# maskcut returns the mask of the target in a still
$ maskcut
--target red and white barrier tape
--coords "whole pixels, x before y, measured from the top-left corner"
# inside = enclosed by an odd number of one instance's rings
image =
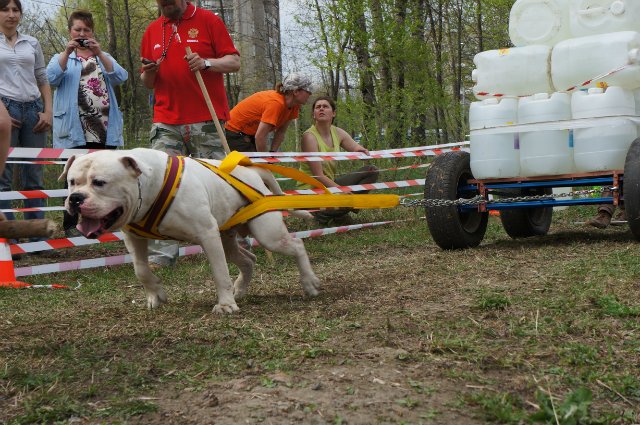
[[[36,199],[57,198],[61,198],[66,197],[68,193],[68,189],[54,189],[50,190],[40,190],[20,191],[0,192],[0,200],[13,200]]]
[[[431,163],[426,163],[428,164],[418,164],[400,167],[387,168],[383,169],[378,169],[378,172],[399,171],[404,170],[423,168],[427,168],[430,167]],[[294,179],[288,178],[276,178],[277,181],[287,181],[292,180]],[[363,173],[367,173],[369,171],[356,171],[358,170],[350,172],[353,174]]]
[[[563,91],[566,92],[570,92],[577,89],[588,85],[595,81],[597,81],[607,77],[611,75],[621,71],[630,66],[630,64],[626,64],[622,66],[614,69],[605,73],[592,78],[580,84],[572,86]],[[533,94],[525,95],[519,95],[517,96],[497,93],[479,92],[475,96],[484,97],[495,97],[499,98],[507,96],[514,97],[525,97],[530,96]]]
[[[261,163],[268,162],[296,162],[311,161],[368,159],[431,156],[453,150],[459,150],[469,146],[469,142],[458,142],[438,145],[383,150],[375,151],[370,151],[370,155],[366,155],[361,153],[345,152],[316,152],[312,153],[292,152],[248,152],[244,153],[247,157],[251,158],[253,162]],[[9,158],[33,158],[37,159],[50,158],[68,158],[73,155],[85,154],[95,150],[81,149],[24,148],[10,148],[9,154]]]
[[[78,247],[83,246],[110,242],[114,242],[123,240],[124,236],[122,232],[116,232],[112,233],[107,233],[96,239],[88,239],[82,236],[68,238],[52,239],[42,241],[21,243],[19,244],[10,244],[10,250],[12,255],[38,252],[64,248]]]
[[[413,180],[408,180],[389,182],[385,182],[368,184],[336,187],[332,187],[328,188],[331,193],[347,193],[366,190],[389,189],[393,189],[417,186],[424,186],[425,182],[425,179],[415,179]],[[295,194],[304,195],[320,193],[324,193],[324,191],[320,189],[302,189],[298,190],[288,190],[284,192],[287,194]]]
[[[328,189],[333,193],[348,193],[354,191],[382,189],[399,188],[424,185],[424,179],[419,179],[415,180],[409,180],[360,185],[333,187]],[[68,194],[68,189],[60,189],[56,190],[20,191],[4,192],[0,192],[0,200],[19,200],[41,198],[65,198]],[[46,211],[47,210],[60,210],[65,209],[62,207],[45,207],[41,208],[32,208],[6,209],[0,210],[2,212]],[[286,194],[305,194],[324,193],[320,189],[294,190],[285,191]]]
[[[131,263],[132,259],[130,254],[116,256],[49,264],[21,267],[15,269],[15,273],[16,277],[20,277],[76,270],[119,265]],[[335,227],[296,232],[290,233],[293,237],[302,239],[312,237],[317,237],[330,234],[343,233],[348,231],[378,226],[393,223],[393,221],[383,221],[381,222],[376,222]],[[184,256],[197,254],[202,252],[202,248],[198,244],[193,246],[183,247],[179,248],[179,255]],[[98,241],[94,241],[83,238],[70,238],[74,240],[81,239],[87,240],[86,244],[101,243]],[[260,246],[255,239],[250,238],[251,246]],[[122,232],[118,232],[111,235],[114,237],[118,235],[122,236]]]

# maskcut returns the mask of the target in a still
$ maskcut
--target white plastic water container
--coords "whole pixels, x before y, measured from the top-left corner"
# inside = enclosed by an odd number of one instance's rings
[[[570,9],[570,26],[571,32],[574,37],[579,37],[621,31],[640,31],[640,1],[636,0],[571,0]]]
[[[574,160],[577,172],[593,172],[609,170],[620,170],[624,168],[625,157],[629,147],[638,134],[637,127],[633,122],[623,122],[612,125],[600,125],[590,128],[574,130]],[[572,96],[572,115],[574,119],[610,116],[635,115],[635,100],[633,92],[619,87],[609,87],[605,90],[598,88],[590,88],[587,92],[583,91],[576,92]]]
[[[475,55],[474,62],[476,68],[472,72],[472,79],[475,84],[473,88],[474,95],[479,99],[485,99],[497,94],[509,96],[526,96],[541,92],[554,92],[551,82],[549,61],[551,50],[549,46],[533,45],[531,46],[485,51]]]
[[[557,44],[553,49],[551,57],[551,72],[553,84],[558,91],[565,91],[574,86],[579,86],[587,81],[629,64],[628,67],[609,76],[594,81],[583,87],[596,87],[603,82],[610,86],[617,86],[632,90],[640,87],[640,33],[632,31],[622,31],[591,36],[568,39]]]
[[[569,130],[561,130],[539,131],[534,130],[529,132],[521,132],[519,137],[520,145],[520,175],[524,177],[534,176],[567,174],[575,171],[573,156],[573,140]],[[541,93],[520,99],[518,109],[518,124],[525,124],[564,120],[569,120],[571,116],[571,96],[566,93],[552,93],[554,94]]]
[[[474,135],[471,130],[470,143],[470,163],[473,176],[478,179],[517,177],[520,171],[518,137],[517,133],[489,135]],[[513,124],[517,123],[518,98],[505,98],[501,99],[491,98],[471,103],[469,115],[470,129],[473,130],[498,126]]]
[[[509,35],[512,42],[515,46],[525,46],[534,44],[552,46],[561,41],[572,37],[571,36],[569,13],[569,0],[517,0],[513,5],[510,12],[509,23]]]

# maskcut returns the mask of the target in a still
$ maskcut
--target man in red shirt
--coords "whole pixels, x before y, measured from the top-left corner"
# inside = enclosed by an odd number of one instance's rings
[[[143,60],[141,78],[144,85],[153,90],[155,98],[153,124],[151,135],[152,147],[173,154],[194,155],[192,156],[224,158],[222,145],[194,73],[200,71],[219,119],[225,122],[229,117],[229,109],[222,74],[238,71],[240,66],[239,54],[222,20],[210,11],[198,8],[185,0],[156,0],[163,14],[148,26],[141,43],[141,53]],[[193,53],[187,56],[185,50],[188,45]]]
[[[171,155],[181,155],[205,158],[222,159],[226,154],[196,77],[196,72],[200,71],[218,118],[224,123],[229,117],[229,109],[222,74],[238,71],[240,66],[239,54],[222,20],[212,12],[199,8],[185,0],[156,0],[162,15],[147,27],[141,42],[141,53],[143,65],[141,69],[141,80],[146,87],[154,90],[155,97],[153,123],[150,134],[151,148],[166,152]],[[174,264],[178,254],[177,242],[151,241],[150,246],[150,261],[161,264]],[[187,55],[185,49],[188,45],[193,52]]]
[[[225,133],[231,150],[235,150],[243,152],[257,152],[276,151],[284,139],[288,127],[291,121],[298,118],[300,107],[307,102],[311,94],[311,78],[298,74],[291,74],[278,84],[275,90],[257,92],[238,103],[231,111],[231,118],[225,125]],[[275,133],[270,147],[268,145],[267,138],[270,132]]]

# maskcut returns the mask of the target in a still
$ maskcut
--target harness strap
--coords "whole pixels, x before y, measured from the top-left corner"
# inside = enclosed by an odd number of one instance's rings
[[[141,237],[152,239],[170,239],[159,233],[157,229],[165,216],[171,205],[179,188],[183,173],[185,160],[182,156],[177,157],[169,156],[167,162],[162,188],[152,205],[142,219],[135,223],[131,223],[124,227],[126,230]]]
[[[399,205],[399,196],[387,194],[351,194],[347,196],[334,195],[318,180],[296,169],[272,164],[254,164],[248,158],[234,150],[223,160],[219,167],[198,159],[195,160],[221,177],[247,198],[249,203],[234,214],[224,225],[220,226],[220,230],[226,230],[234,226],[248,221],[266,212],[280,210],[322,208],[353,208],[357,209],[376,208],[390,208]],[[303,195],[265,195],[230,174],[237,165],[252,166],[267,169],[271,171],[294,179],[324,190],[325,194]]]
[[[266,196],[243,207],[224,224],[219,230],[226,230],[236,225],[244,223],[266,212],[279,210],[329,208],[344,208],[365,209],[392,208],[399,205],[399,196],[390,194],[353,194],[347,195],[321,194],[313,195],[280,195]]]
[[[315,178],[304,173],[296,169],[272,164],[258,164],[254,163],[247,157],[236,151],[234,151],[227,155],[220,165],[220,170],[229,173],[238,165],[247,166],[253,166],[266,169],[271,171],[304,183],[316,188],[324,190],[325,193],[330,194],[331,192],[327,189],[325,185]]]

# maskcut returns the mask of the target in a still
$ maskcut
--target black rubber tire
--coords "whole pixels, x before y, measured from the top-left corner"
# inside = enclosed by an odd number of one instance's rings
[[[425,211],[428,228],[436,244],[443,249],[464,249],[478,246],[484,237],[487,227],[488,213],[473,211],[461,213],[455,205],[448,207],[426,207]],[[467,180],[473,178],[470,167],[470,158],[469,153],[461,151],[452,151],[437,156],[431,165],[426,175],[424,199],[439,199],[454,200],[460,198],[472,198],[479,194],[476,192],[459,193],[459,188],[466,184]]]
[[[543,208],[520,208],[504,210],[500,210],[500,216],[504,230],[512,239],[546,235],[548,232],[551,224],[553,211],[553,207],[545,207]],[[504,197],[532,196],[535,195],[552,194],[552,188],[524,188],[520,189],[510,189],[501,191]]]
[[[625,212],[629,227],[635,238],[640,241],[640,137],[632,142],[625,159],[622,193],[625,208]]]

